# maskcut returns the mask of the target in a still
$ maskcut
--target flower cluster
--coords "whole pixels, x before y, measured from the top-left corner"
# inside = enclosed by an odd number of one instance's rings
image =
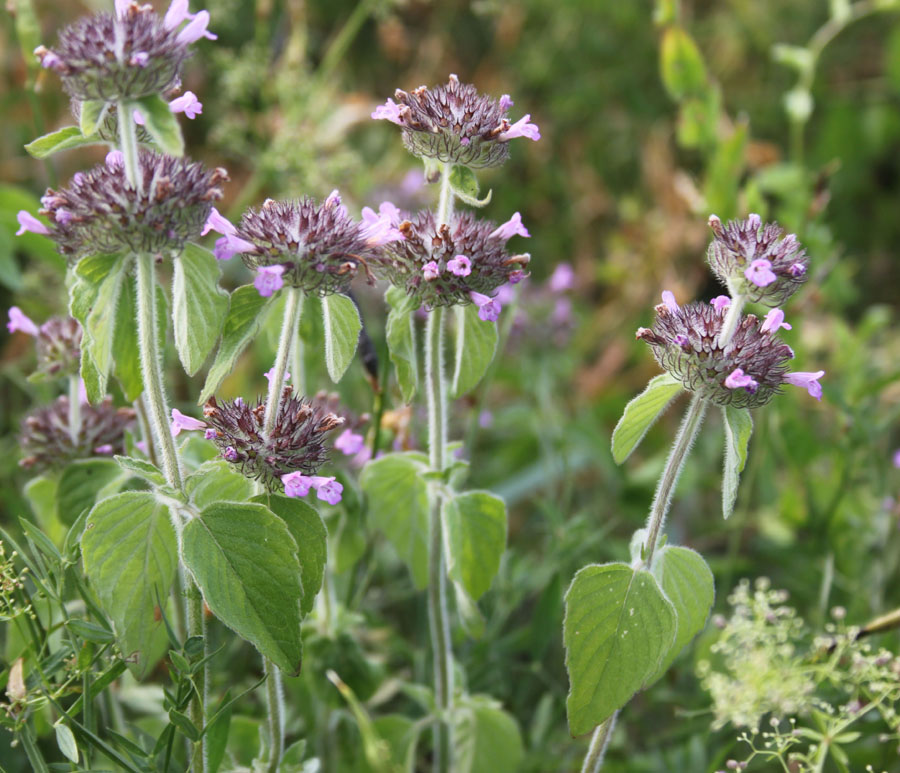
[[[67,91],[76,99],[109,101],[132,100],[168,91],[178,84],[183,63],[190,54],[188,46],[203,37],[216,38],[208,30],[209,12],[188,13],[188,0],[173,0],[164,18],[160,18],[150,5],[141,5],[130,0],[116,0],[116,14],[102,13],[80,19],[62,31],[57,44],[52,50],[40,45],[35,52],[43,67],[53,70],[59,74]]]
[[[259,481],[271,492],[281,489],[283,476],[296,471],[308,476],[315,475],[327,459],[328,454],[325,444],[325,436],[343,424],[343,419],[306,400],[293,397],[291,386],[285,386],[273,429],[267,437],[264,431],[265,402],[260,398],[253,407],[242,399],[219,403],[212,397],[204,409],[205,422],[178,415],[173,411],[173,432],[177,424],[184,429],[205,429],[205,436],[216,444],[225,460],[237,465],[245,476]]]
[[[23,421],[20,443],[24,456],[19,465],[35,472],[61,466],[73,460],[95,456],[107,456],[124,453],[125,430],[133,424],[135,417],[134,411],[128,407],[115,408],[109,396],[96,406],[83,402],[80,408],[80,421],[78,431],[74,438],[70,428],[69,397],[61,396],[49,406],[30,413]]]
[[[822,393],[818,380],[825,373],[788,372],[787,367],[795,353],[775,335],[780,327],[787,327],[782,310],[773,309],[762,322],[753,314],[744,315],[732,336],[723,346],[720,336],[731,300],[723,295],[708,304],[700,302],[679,306],[669,291],[662,295],[665,302],[656,306],[656,319],[652,328],[639,328],[636,337],[649,343],[659,364],[688,389],[719,405],[754,408],[768,403],[784,383],[807,388],[810,394],[819,399]]]
[[[14,306],[9,309],[7,327],[10,333],[18,331],[34,336],[38,359],[38,372],[51,377],[72,375],[78,372],[80,365],[80,348],[82,336],[82,330],[77,320],[69,317],[54,317],[39,326],[24,314],[20,308]]]
[[[214,230],[224,235],[216,242],[215,253],[218,259],[228,259],[239,252],[248,268],[257,272],[255,284],[261,295],[269,296],[286,284],[304,291],[321,295],[346,292],[361,265],[369,275],[369,263],[375,258],[378,247],[386,242],[403,238],[391,224],[391,214],[365,211],[363,223],[352,221],[336,190],[319,206],[310,198],[282,202],[268,199],[259,209],[250,209],[245,213],[239,226],[234,226],[214,210],[204,232]]]
[[[180,252],[186,242],[198,239],[216,201],[222,197],[221,183],[228,179],[224,169],[207,170],[202,164],[142,150],[139,156],[142,183],[137,189],[126,179],[120,151],[112,151],[105,161],[87,172],[75,174],[68,187],[57,191],[49,189],[41,200],[43,207],[39,212],[50,219],[49,227],[25,211],[19,212],[20,234],[27,230],[51,236],[61,254],[74,262],[88,255],[117,252],[175,254]]]
[[[515,235],[529,236],[518,212],[503,225],[480,219],[469,212],[455,212],[449,224],[438,224],[433,213],[426,210],[396,224],[404,239],[385,244],[374,263],[375,272],[400,287],[428,308],[475,302],[479,307],[479,316],[486,320],[497,320],[501,305],[489,295],[506,283],[514,284],[525,278],[530,257],[527,253],[510,255],[506,248],[506,242]]]
[[[388,120],[402,127],[403,142],[410,152],[422,158],[474,168],[501,166],[509,157],[508,142],[516,137],[526,137],[535,141],[540,139],[539,129],[527,115],[512,124],[506,115],[513,102],[507,94],[497,100],[479,93],[473,85],[461,83],[456,75],[450,74],[448,84],[430,88],[422,86],[410,92],[398,89],[395,93],[396,102],[390,98],[372,113],[372,118]]]
[[[735,294],[743,296],[749,300],[773,307],[781,305],[792,295],[807,278],[808,258],[793,234],[785,236],[783,229],[773,223],[763,225],[759,216],[752,213],[745,221],[730,221],[725,227],[715,215],[710,216],[709,223],[714,235],[707,254],[709,265],[718,278]]]

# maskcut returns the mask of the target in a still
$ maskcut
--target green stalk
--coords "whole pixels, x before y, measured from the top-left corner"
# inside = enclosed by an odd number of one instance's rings
[[[286,298],[283,321],[275,363],[269,383],[264,421],[264,433],[267,437],[274,427],[281,400],[288,360],[290,355],[302,308],[302,293],[300,289],[292,287],[285,288]]]
[[[136,188],[142,188],[142,175],[138,158],[138,144],[135,124],[131,117],[131,111],[124,101],[118,101],[117,106],[117,115],[121,149],[124,159],[124,164],[127,180]]]
[[[268,773],[277,773],[284,747],[283,706],[283,697],[282,676],[279,668],[268,659],[264,657],[264,669],[267,676],[266,689],[268,713],[267,720],[269,735],[269,757],[267,769]]]
[[[745,297],[739,294],[733,294],[726,315],[719,333],[718,346],[725,347],[732,339],[741,318],[743,308],[746,301]]]
[[[49,773],[49,768],[40,750],[32,733],[31,727],[26,723],[16,734],[19,739],[31,765],[34,773]]]
[[[73,374],[69,376],[69,413],[68,411],[70,437],[72,441],[73,447],[77,447],[81,428],[80,382],[80,378],[78,374]]]
[[[595,729],[588,752],[586,756],[583,764],[581,773],[596,773],[602,769],[605,752],[613,731],[618,716],[618,712],[615,713]]]

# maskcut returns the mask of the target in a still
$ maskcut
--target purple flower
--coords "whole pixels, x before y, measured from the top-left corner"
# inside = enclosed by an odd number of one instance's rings
[[[357,454],[364,446],[365,441],[363,436],[354,432],[348,428],[343,431],[336,439],[334,443],[334,448],[346,455],[351,456]]]
[[[66,225],[70,223],[74,217],[73,213],[68,210],[60,208],[55,212],[54,217],[55,221],[61,224]]]
[[[396,226],[399,222],[399,209],[389,201],[381,203],[378,214],[369,207],[364,207],[362,211],[362,220],[359,233],[361,237],[365,239],[370,246],[379,246],[401,240],[405,238]]]
[[[515,104],[508,94],[503,94],[499,101],[499,106],[502,111],[506,111]]]
[[[209,11],[203,10],[193,16],[190,22],[178,33],[177,40],[179,43],[186,46],[198,40],[202,37],[212,40],[216,40],[217,36],[207,30],[210,19]]]
[[[40,56],[40,63],[43,68],[52,69],[59,69],[62,65],[62,60],[58,55],[51,51],[45,51],[43,46],[39,46],[35,51],[35,54]],[[40,49],[41,54],[38,53]]]
[[[341,502],[343,486],[332,477],[313,476],[312,483],[317,492],[317,498],[331,505],[335,505]]]
[[[14,306],[9,309],[8,314],[9,320],[7,324],[7,328],[10,333],[18,331],[37,337],[39,333],[39,329],[35,323],[23,313],[19,307]]]
[[[784,382],[789,384],[807,389],[808,393],[817,400],[821,400],[823,392],[822,387],[819,381],[825,374],[824,369],[816,372],[789,372],[784,375]]]
[[[213,252],[217,260],[228,260],[238,253],[255,252],[256,248],[254,244],[239,237],[233,234],[226,234],[216,241]]]
[[[675,313],[679,312],[679,307],[675,299],[674,294],[670,291],[667,290],[662,292],[662,300],[665,306],[670,312]]]
[[[510,284],[505,284],[498,287],[494,300],[502,306],[511,304],[516,299],[516,289]],[[515,284],[511,279],[511,284]]]
[[[788,270],[791,276],[796,277],[803,276],[806,272],[807,268],[804,264],[800,263],[795,263],[790,266]]]
[[[340,195],[338,189],[334,189],[325,200],[323,203],[323,208],[330,208],[335,207],[346,218],[348,215],[346,207],[342,204],[342,200]],[[381,205],[384,206],[386,202]]]
[[[202,104],[197,97],[192,91],[187,91],[181,96],[176,98],[169,102],[169,107],[172,113],[184,113],[187,118],[193,120],[198,115],[202,113]]]
[[[219,213],[217,209],[213,207],[201,233],[201,236],[204,236],[212,230],[224,235],[232,235],[236,233],[235,226]]]
[[[689,339],[687,335],[680,333],[673,338],[673,342],[677,345],[683,347],[689,345]]]
[[[371,114],[371,118],[378,120],[387,120],[399,125],[404,125],[401,116],[401,107],[389,97],[384,104],[377,107]]]
[[[42,222],[25,210],[20,210],[17,214],[17,220],[20,227],[14,235],[21,236],[27,231],[42,235],[49,235],[50,231]]]
[[[426,281],[432,281],[437,279],[441,273],[438,264],[434,261],[430,261],[423,266],[423,274]]]
[[[743,272],[748,281],[759,287],[765,287],[771,284],[777,280],[777,276],[772,270],[772,264],[769,260],[763,259],[757,259],[752,261],[750,266]]]
[[[213,428],[206,428],[204,435],[205,439],[210,440],[215,439],[218,435],[217,431]]]
[[[553,292],[562,292],[570,290],[574,287],[575,274],[571,264],[563,262],[557,265],[548,281],[549,289]]]
[[[133,54],[129,59],[129,63],[130,65],[143,68],[147,66],[149,62],[149,53],[145,51],[140,51]]]
[[[572,301],[567,297],[561,297],[556,300],[551,317],[553,323],[560,326],[564,326],[570,324],[572,320]]]
[[[743,369],[737,368],[725,379],[724,386],[730,389],[744,388],[749,392],[754,393],[758,387],[758,383],[750,376],[744,373]]]
[[[270,370],[264,373],[264,376],[271,385],[271,381],[274,376],[275,372],[274,365]],[[291,378],[291,374],[289,372],[285,372],[284,377],[285,380],[289,380]]]
[[[284,284],[282,276],[285,270],[284,266],[280,265],[262,266],[257,269],[257,275],[254,281],[254,285],[262,297],[269,297],[282,288]]]
[[[309,492],[313,484],[313,478],[298,471],[287,474],[281,476],[281,480],[284,485],[285,496],[293,498],[298,498],[306,496]]]
[[[893,455],[893,466],[898,469],[900,469],[900,449],[897,449]]]
[[[479,413],[478,421],[479,427],[484,428],[490,427],[493,423],[494,418],[492,413],[488,410],[484,410]]]
[[[178,436],[182,430],[190,431],[204,429],[208,426],[206,423],[200,420],[185,415],[177,409],[172,409],[171,414],[172,418],[171,429],[171,433],[173,437]]]
[[[466,256],[461,254],[454,257],[454,258],[447,262],[447,267],[450,272],[457,276],[464,277],[471,274],[472,268],[471,260]]]
[[[239,457],[236,450],[231,446],[225,448],[222,454],[223,458],[227,461],[232,462],[237,462]]]
[[[94,448],[94,453],[98,455],[112,455],[114,452],[114,447],[110,444],[104,444],[98,446]]]
[[[501,225],[488,236],[491,238],[499,238],[505,241],[516,235],[520,235],[524,237],[530,237],[528,230],[524,227],[520,213],[516,211],[509,221]]]
[[[105,163],[108,168],[113,169],[117,167],[124,167],[124,156],[121,150],[112,150],[105,156]]]
[[[760,328],[762,332],[767,332],[776,333],[781,328],[788,330],[792,330],[792,325],[784,322],[785,315],[781,309],[773,308],[767,314],[765,320]]]
[[[715,309],[721,311],[727,308],[731,305],[731,298],[725,295],[721,295],[712,299],[710,303]]]
[[[511,271],[508,277],[509,284],[515,285],[519,283],[525,279],[529,275],[526,272],[520,269],[516,269]],[[530,253],[528,257],[530,260]]]
[[[188,8],[189,4],[188,0],[172,0],[163,20],[164,25],[167,30],[173,30],[179,26],[185,21],[194,18],[194,15],[189,13]],[[125,2],[125,0],[116,0],[116,6],[118,11],[120,2],[124,5],[126,9],[130,2]],[[119,11],[119,16],[123,15],[123,12]]]
[[[511,125],[506,131],[502,132],[498,135],[498,139],[505,142],[518,137],[525,137],[534,141],[538,141],[541,137],[538,126],[530,122],[530,114],[526,114],[523,118]]]
[[[471,292],[470,296],[473,301],[478,307],[478,316],[482,321],[496,322],[502,309],[501,304],[494,299],[482,294],[475,292]]]

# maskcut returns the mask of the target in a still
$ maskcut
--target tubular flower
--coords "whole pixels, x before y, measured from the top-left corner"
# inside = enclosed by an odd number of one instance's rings
[[[82,404],[80,412],[81,423],[78,435],[74,443],[69,430],[69,401],[67,396],[61,396],[50,405],[32,412],[23,420],[20,442],[24,457],[20,462],[21,467],[37,472],[63,466],[73,460],[124,452],[125,430],[134,423],[135,414],[132,408],[116,408],[109,396],[97,405]]]
[[[718,278],[734,293],[744,296],[749,300],[773,307],[782,305],[806,279],[808,267],[808,257],[793,234],[784,235],[784,231],[775,223],[763,225],[759,216],[752,213],[745,221],[730,221],[725,227],[715,215],[710,216],[709,223],[714,235],[707,254],[709,265]]]
[[[224,459],[239,466],[245,477],[260,481],[271,492],[282,491],[282,477],[296,471],[308,476],[315,475],[328,458],[325,442],[325,435],[343,424],[343,419],[307,400],[293,397],[291,386],[286,386],[273,429],[267,438],[263,433],[265,402],[260,398],[254,407],[241,400],[219,403],[213,397],[205,406],[204,415],[210,428],[215,430],[215,436],[210,438],[220,450]]]
[[[513,103],[506,94],[499,100],[480,94],[473,85],[460,83],[458,76],[450,74],[448,84],[430,88],[422,86],[410,92],[397,89],[393,99],[389,99],[372,113],[372,118],[387,120],[402,127],[403,142],[409,151],[419,157],[476,168],[501,166],[509,156],[508,141],[521,136],[537,141],[541,135],[528,114],[513,124],[506,115]]]
[[[672,298],[674,309],[664,302],[656,307],[656,319],[652,328],[640,328],[636,337],[649,343],[659,364],[688,389],[717,404],[753,408],[769,402],[785,383],[793,383],[786,368],[794,353],[778,337],[775,330],[768,329],[752,314],[743,317],[729,343],[723,347],[718,344],[719,336],[727,311],[706,303],[693,303],[679,307]]]
[[[223,169],[208,170],[200,164],[143,150],[138,158],[142,171],[142,187],[137,190],[127,181],[119,157],[109,153],[108,161],[74,177],[67,188],[56,191],[49,189],[41,200],[44,207],[39,211],[50,218],[49,236],[56,242],[59,252],[71,261],[99,253],[146,252],[161,254],[179,254],[186,242],[198,239],[211,212],[213,202],[222,197],[221,183],[229,178]]]
[[[122,100],[134,100],[168,91],[179,82],[182,65],[190,54],[188,46],[202,37],[213,37],[207,30],[210,15],[205,10],[193,15],[187,13],[187,4],[180,0],[174,0],[164,19],[160,18],[149,4],[141,5],[135,2],[116,2],[117,14],[101,13],[80,19],[61,31],[57,45],[51,50],[39,45],[35,52],[43,67],[53,70],[59,74],[68,93],[77,99],[110,102]],[[179,29],[184,21],[189,21],[183,29]]]
[[[361,265],[369,274],[368,265],[378,252],[371,235],[367,236],[361,225],[351,219],[334,193],[320,205],[308,198],[283,202],[268,200],[258,209],[248,210],[232,234],[225,234],[222,249],[217,245],[217,258],[231,257],[226,252],[241,253],[246,267],[259,272],[268,270],[272,275],[259,282],[264,286],[259,292],[266,294],[285,285],[320,295],[346,292]],[[280,267],[283,271],[276,277],[273,270]]]
[[[479,219],[469,212],[455,213],[450,224],[437,227],[433,212],[422,211],[397,225],[406,239],[384,245],[372,266],[376,274],[403,288],[428,308],[473,303],[472,292],[486,297],[508,282],[515,282],[524,277],[523,267],[527,266],[531,256],[526,254],[510,255],[505,246],[506,234],[497,234],[501,229],[495,223]]]

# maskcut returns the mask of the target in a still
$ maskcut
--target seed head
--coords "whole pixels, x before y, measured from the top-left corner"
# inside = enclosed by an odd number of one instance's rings
[[[203,410],[210,430],[206,436],[214,442],[226,460],[237,465],[246,477],[260,481],[271,492],[282,490],[281,476],[297,471],[307,475],[314,475],[329,457],[325,444],[325,435],[342,425],[343,419],[308,400],[293,397],[291,386],[286,386],[273,429],[268,438],[263,435],[265,403],[261,397],[253,407],[241,399],[220,403],[212,397]]]
[[[67,396],[61,396],[49,406],[33,411],[25,417],[22,426],[20,442],[24,456],[19,465],[36,472],[63,466],[73,460],[98,456],[107,456],[124,453],[124,432],[134,421],[136,415],[130,407],[115,408],[109,396],[96,406],[83,403],[80,407],[80,430],[74,443],[70,433],[69,416],[69,400]]]
[[[229,178],[223,169],[208,170],[202,164],[142,150],[139,157],[142,174],[141,189],[136,189],[127,181],[123,166],[114,153],[109,156],[106,163],[98,165],[88,172],[76,174],[67,188],[57,191],[48,189],[41,201],[44,207],[40,212],[50,218],[50,237],[54,239],[61,254],[73,261],[96,253],[141,252],[179,254],[187,241],[198,239],[215,201],[222,197],[221,183]]]
[[[809,259],[793,234],[784,235],[784,231],[775,222],[763,225],[759,216],[752,213],[745,221],[729,221],[725,227],[714,214],[708,220],[714,236],[707,253],[709,265],[718,278],[735,293],[744,296],[749,300],[773,307],[782,305],[807,278]]]
[[[538,127],[531,123],[528,114],[512,125],[507,117],[508,109],[513,103],[506,94],[499,100],[480,94],[473,85],[461,83],[456,75],[450,75],[448,84],[430,88],[422,86],[410,92],[398,89],[395,93],[396,104],[391,98],[372,113],[372,118],[388,120],[402,127],[403,142],[410,152],[422,158],[477,168],[501,166],[509,157],[508,140],[523,136],[535,140],[540,138]]]

